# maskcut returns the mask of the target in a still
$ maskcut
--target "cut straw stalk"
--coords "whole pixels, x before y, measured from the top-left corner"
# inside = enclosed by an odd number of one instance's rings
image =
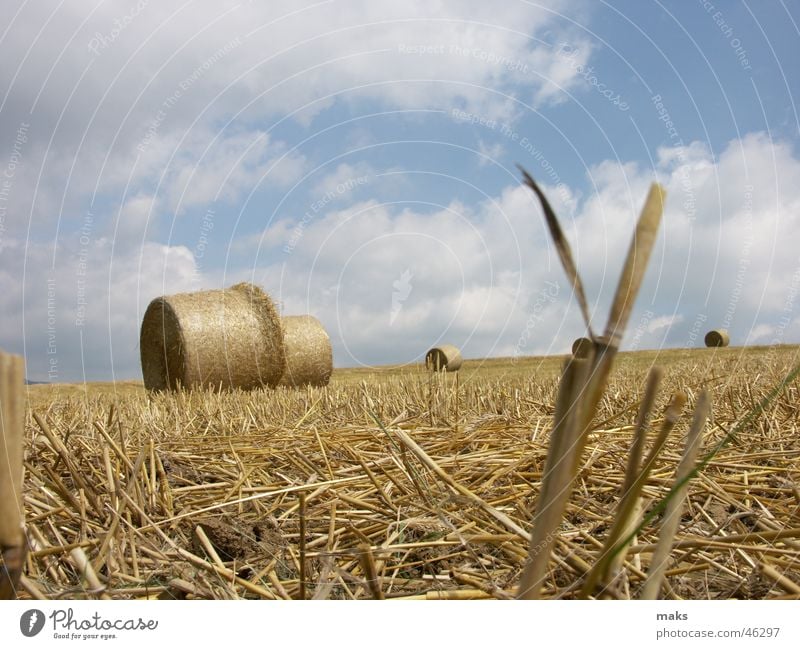
[[[474,589],[457,589],[459,590],[431,591],[417,595],[393,597],[392,599],[399,600],[445,600],[454,601],[473,600],[492,599],[494,596],[482,590]]]
[[[767,542],[790,539],[800,539],[800,527],[794,527],[777,530],[752,532],[709,538],[689,538],[676,541],[673,545],[673,549],[681,549],[729,547],[733,544],[741,544],[757,542]],[[655,551],[657,544],[643,544],[630,547],[630,553],[642,553]]]
[[[24,363],[23,358],[0,351],[0,552],[2,559],[0,570],[0,599],[12,599],[16,597],[16,591],[25,561],[26,545],[24,531],[23,486],[24,384]]]
[[[553,474],[555,478],[543,481],[531,541],[530,557],[522,575],[517,597],[535,599],[539,597],[553,545],[552,537],[563,518],[571,486],[579,470],[585,445],[599,404],[606,387],[610,371],[644,276],[661,221],[665,192],[661,186],[654,183],[651,187],[637,224],[617,288],[604,336],[596,339],[591,329],[588,307],[581,280],[574,263],[570,248],[556,217],[545,196],[530,176],[522,169],[526,183],[538,196],[565,271],[572,284],[582,311],[594,348],[585,362],[591,363],[589,372],[564,373],[560,390],[559,401],[567,406],[567,412],[560,412],[558,404],[553,437],[562,440],[570,440],[568,449],[563,448],[564,441],[554,441],[548,453],[547,464],[563,468]],[[563,425],[564,431],[556,435],[556,429]]]
[[[546,222],[563,267],[572,285],[580,308],[591,339],[595,339],[591,326],[588,304],[582,282],[572,255],[570,247],[557,218],[545,195],[534,180],[524,169],[520,167],[526,184],[534,191],[540,201]]]
[[[609,576],[609,567],[615,555],[627,545],[623,532],[631,527],[630,520],[636,508],[642,490],[659,455],[663,449],[669,435],[681,414],[686,401],[685,393],[679,392],[674,395],[666,411],[661,429],[641,469],[620,502],[614,522],[598,559],[587,577],[581,592],[581,597],[587,597],[592,594],[598,584],[605,585]]]
[[[663,371],[657,367],[653,367],[648,374],[644,395],[638,411],[634,429],[634,434],[620,496],[623,500],[634,486],[640,467],[647,435],[647,430],[659,385],[663,377]],[[627,521],[621,523],[621,537],[626,538],[632,534],[639,521],[641,512],[641,497],[639,496],[634,504]],[[603,578],[611,584],[624,562],[628,543],[612,559]]]
[[[70,551],[70,559],[82,578],[91,590],[91,594],[96,594],[102,599],[107,600],[111,598],[105,591],[105,586],[98,577],[91,563],[82,548],[78,547]]]
[[[774,581],[774,583],[790,594],[800,595],[800,586],[770,565],[763,561],[759,566],[765,577]]]
[[[574,423],[580,416],[579,387],[583,385],[585,374],[588,368],[588,361],[581,359],[572,359],[566,362],[559,388],[550,448],[548,453],[529,546],[529,558],[521,577],[517,595],[518,599],[539,599],[559,526],[571,491],[574,476],[571,472],[579,427]]]
[[[195,536],[213,564],[218,570],[225,571],[225,566],[212,542],[208,537],[202,525],[197,525],[194,530]],[[240,599],[227,581],[227,579],[222,585],[224,590],[230,599]]]
[[[306,493],[302,491],[299,494],[299,587],[299,600],[306,600]]]
[[[359,544],[359,558],[366,582],[373,599],[380,600],[384,599],[379,576],[374,557],[370,545],[366,543]]]
[[[688,488],[690,474],[693,470],[702,439],[702,433],[709,411],[709,397],[704,389],[700,394],[695,408],[693,420],[687,438],[685,451],[676,475],[676,485],[668,500],[655,553],[652,558],[647,578],[641,592],[640,599],[657,599],[658,597],[675,535],[680,521],[680,516]]]
[[[641,213],[614,299],[605,333],[608,345],[617,349],[624,333],[649,262],[649,258],[656,240],[664,207],[665,191],[659,184],[654,183],[651,187]]]
[[[467,488],[453,480],[411,437],[402,430],[395,430],[390,434],[399,438],[409,450],[444,482],[460,495],[464,496],[510,530],[514,531],[521,537],[526,540],[530,538],[528,533],[520,526],[503,513],[494,508]]]
[[[656,240],[664,207],[665,190],[655,182],[651,187],[640,215],[627,255],[618,285],[602,340],[595,340],[593,362],[586,387],[585,404],[583,412],[583,431],[581,445],[575,458],[576,463],[580,461],[587,434],[605,389],[611,369],[640,288],[644,278],[651,253]]]

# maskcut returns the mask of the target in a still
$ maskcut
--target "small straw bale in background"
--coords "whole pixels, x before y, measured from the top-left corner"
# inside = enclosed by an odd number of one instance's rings
[[[462,364],[462,357],[459,349],[453,345],[445,344],[430,349],[426,354],[425,364],[427,369],[437,371],[458,371]]]
[[[279,384],[285,386],[297,386],[308,385],[323,386],[328,384],[333,370],[332,348],[328,334],[318,319],[309,315],[287,316],[281,319],[283,329],[284,345],[286,360],[286,370]]]
[[[153,300],[146,310],[141,327],[140,350],[145,387],[150,390],[159,390],[184,388],[251,389],[263,386],[274,387],[282,376],[286,366],[281,322],[271,298],[258,287],[249,283],[240,283],[228,289],[164,296]]]
[[[728,347],[730,340],[729,335],[727,331],[723,329],[714,329],[707,333],[704,340],[706,347]]]
[[[572,349],[572,354],[577,358],[588,358],[593,347],[592,341],[588,338],[582,337],[577,339],[573,342]]]

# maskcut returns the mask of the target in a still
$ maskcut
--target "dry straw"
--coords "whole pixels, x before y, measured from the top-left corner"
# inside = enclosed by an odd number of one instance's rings
[[[141,329],[140,350],[145,388],[152,390],[176,389],[181,386],[188,388],[247,389],[276,385],[283,374],[286,365],[281,324],[277,311],[270,297],[257,286],[247,283],[240,283],[228,289],[165,296],[152,300],[145,313]]]
[[[521,599],[540,599],[550,560],[574,483],[580,470],[583,454],[596,412],[605,391],[609,375],[644,275],[659,227],[663,210],[664,190],[657,184],[652,185],[637,223],[611,308],[604,335],[595,336],[591,327],[583,286],[572,257],[570,246],[550,205],[532,177],[522,169],[525,182],[539,197],[547,223],[565,270],[579,299],[585,323],[591,339],[591,348],[586,358],[571,358],[565,365],[557,397],[551,441],[538,498],[533,528],[530,536],[529,557],[518,586],[517,597]],[[608,574],[607,568],[617,554],[616,543],[623,530],[631,528],[630,514],[637,504],[638,491],[630,490],[623,499],[602,553],[593,567],[587,566],[587,575],[581,591],[582,596],[593,595],[595,586]],[[642,486],[663,443],[651,453],[635,480]],[[664,426],[661,437],[665,440],[670,427]],[[686,400],[682,395],[676,401]]]
[[[729,335],[727,331],[723,329],[714,329],[707,333],[704,340],[706,347],[726,347],[729,345],[730,341]]]
[[[426,354],[425,364],[427,369],[437,371],[458,371],[462,364],[463,360],[459,349],[453,345],[445,344],[430,349]]]
[[[21,357],[0,352],[0,556],[2,560],[0,567],[0,599],[13,599],[16,595],[16,589],[25,562],[26,548],[24,533],[23,498],[23,447],[24,425],[24,397],[23,393],[24,363]]]
[[[574,340],[572,347],[572,354],[577,358],[587,358],[592,354],[593,344],[590,338],[582,337]]]
[[[377,597],[423,600],[508,598],[528,555],[532,498],[540,488],[551,440],[545,432],[531,440],[531,426],[550,426],[555,375],[560,359],[523,361],[513,373],[478,372],[460,385],[459,403],[445,401],[441,424],[428,425],[430,402],[426,376],[399,370],[377,377],[373,371],[336,375],[326,389],[217,392],[190,391],[144,396],[137,387],[98,386],[95,399],[76,398],[64,385],[31,387],[24,502],[30,550],[18,596],[59,601],[108,596],[117,599],[299,598],[301,565],[308,599],[359,599]],[[661,583],[662,596],[678,599],[795,599],[800,588],[800,529],[797,519],[800,450],[791,403],[796,382],[756,418],[743,422],[741,414],[762,398],[800,352],[795,348],[783,356],[753,353],[744,359],[728,350],[698,357],[684,350],[658,355],[667,366],[660,392],[647,399],[633,428],[643,356],[622,356],[588,438],[576,487],[557,528],[541,598],[575,598],[589,566],[598,560],[628,488],[634,485],[662,424],[661,397],[683,387],[695,400],[704,386],[715,396],[714,426],[706,431],[706,444],[716,444],[719,429],[734,430],[739,443],[724,446],[690,483],[681,514],[658,516],[652,503],[669,492],[685,442],[680,421],[634,500],[653,518],[629,540],[643,516],[634,510],[614,547],[627,546],[617,579],[591,596],[636,597],[656,564],[651,560],[669,519],[680,521]],[[88,585],[88,564],[71,552],[82,547],[104,591]],[[308,493],[302,518],[298,493]],[[377,427],[366,406],[386,424]],[[210,542],[197,541],[200,526]],[[303,538],[306,562],[299,560]]]
[[[286,369],[279,385],[296,386],[308,385],[323,386],[328,384],[333,370],[332,348],[328,334],[318,319],[309,315],[283,317],[281,321],[283,329]]]

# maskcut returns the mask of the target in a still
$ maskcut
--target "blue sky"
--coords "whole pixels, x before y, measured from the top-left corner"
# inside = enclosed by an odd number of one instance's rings
[[[541,182],[565,225],[584,278],[596,328],[602,327],[634,221],[651,182],[659,180],[669,191],[662,231],[624,346],[629,349],[698,346],[707,328],[728,327],[734,344],[800,343],[800,261],[795,244],[800,234],[800,125],[797,106],[800,7],[797,2],[465,2],[214,2],[158,3],[140,2],[64,2],[45,17],[39,7],[13,2],[0,41],[0,347],[26,356],[29,379],[63,381],[139,378],[138,328],[149,300],[161,295],[255,281],[274,297],[285,315],[312,313],[331,334],[337,367],[416,362],[434,342],[454,342],[470,357],[565,353],[583,329],[579,312],[543,227],[540,208],[519,181],[518,163]]]

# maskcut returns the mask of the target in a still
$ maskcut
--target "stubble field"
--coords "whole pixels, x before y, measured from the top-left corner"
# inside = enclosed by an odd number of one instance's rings
[[[512,597],[530,549],[524,533],[531,528],[552,426],[556,391],[564,357],[468,360],[457,375],[432,375],[419,366],[335,371],[329,387],[230,393],[207,392],[147,394],[139,383],[30,386],[27,391],[25,502],[30,550],[20,598],[478,599]],[[693,480],[667,567],[663,597],[694,599],[725,598],[767,599],[800,597],[800,449],[797,383],[790,383],[759,413],[758,404],[800,360],[800,347],[675,350],[621,354],[604,397],[555,546],[543,595],[550,598],[575,598],[588,568],[596,562],[620,495],[636,412],[648,369],[655,363],[665,368],[665,379],[655,411],[661,414],[672,392],[683,389],[688,397],[686,409],[644,487],[643,511],[653,509],[672,486],[695,398],[702,387],[712,394],[712,415],[704,432],[701,456],[717,451]],[[594,597],[636,598],[648,568],[660,524],[656,515],[638,531],[613,587],[593,593]]]

